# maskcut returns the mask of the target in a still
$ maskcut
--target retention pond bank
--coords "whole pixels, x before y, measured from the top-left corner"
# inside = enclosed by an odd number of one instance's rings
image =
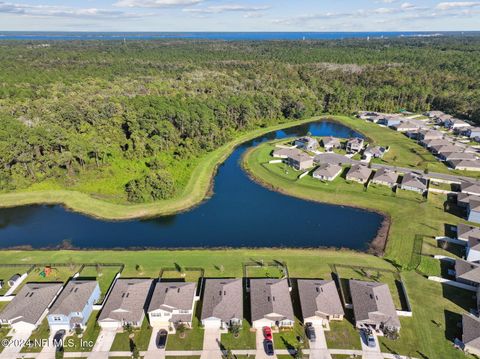
[[[302,135],[309,133],[315,136],[351,137],[359,134],[337,122],[320,121],[273,132],[240,145],[218,170],[215,180],[212,198],[187,212],[145,220],[137,220],[121,222],[109,222],[95,219],[66,210],[61,206],[40,205],[0,209],[0,248],[27,246],[38,248],[53,248],[67,241],[77,248],[146,248],[235,247],[341,247],[364,250],[375,237],[383,219],[380,214],[355,208],[309,202],[271,191],[251,181],[241,168],[240,158],[246,150],[264,141]]]

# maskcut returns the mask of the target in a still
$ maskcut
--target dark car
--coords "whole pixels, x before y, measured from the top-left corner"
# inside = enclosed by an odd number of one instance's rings
[[[368,347],[375,348],[376,346],[376,342],[374,337],[372,333],[368,333],[366,337]]]
[[[57,352],[58,351],[63,351],[63,339],[66,334],[66,331],[64,330],[61,330],[57,331],[53,338],[53,344],[55,347]]]
[[[274,355],[274,351],[273,342],[270,340],[265,340],[264,343],[264,348],[265,352],[268,356],[272,356]]]
[[[157,337],[157,348],[159,349],[163,349],[165,348],[168,334],[166,330],[163,329],[159,331]]]
[[[306,325],[305,329],[307,338],[312,342],[315,342],[316,338],[316,335],[314,327],[311,325]]]

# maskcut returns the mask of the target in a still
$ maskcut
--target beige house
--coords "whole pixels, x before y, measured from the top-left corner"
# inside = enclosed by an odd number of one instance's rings
[[[313,167],[313,158],[306,154],[307,153],[299,152],[301,153],[297,153],[289,155],[287,159],[287,163],[296,170],[305,170],[310,168]]]
[[[368,181],[373,171],[369,168],[367,166],[356,164],[351,167],[348,172],[346,176],[347,181],[352,181],[364,184]]]
[[[325,163],[319,166],[313,173],[313,178],[321,180],[332,181],[341,173],[343,168],[337,164]]]
[[[385,168],[379,168],[381,169],[377,170],[371,181],[371,183],[382,185],[384,185],[392,188],[397,185],[399,175],[395,172]]]

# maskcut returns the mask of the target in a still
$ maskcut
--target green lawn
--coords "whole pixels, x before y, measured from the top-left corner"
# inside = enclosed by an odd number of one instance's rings
[[[110,350],[113,351],[131,351],[131,339],[133,340],[137,347],[139,351],[143,351],[147,350],[150,340],[152,332],[152,329],[149,325],[147,318],[145,318],[142,324],[141,328],[133,330],[133,338],[130,338],[130,334],[126,331],[116,334],[114,341]]]
[[[49,338],[50,333],[47,319],[45,318],[37,329],[33,331],[29,339],[32,343],[31,345],[27,345],[22,348],[21,353],[36,353],[40,352],[43,348],[39,343],[41,343],[41,341]]]
[[[98,281],[101,292],[101,296],[99,301],[101,302],[106,294],[115,277],[121,268],[114,266],[85,266],[80,273],[79,278],[94,279]]]
[[[10,330],[9,328],[1,327],[0,328],[0,354],[3,351],[4,347],[5,346],[1,345],[1,341],[2,339],[7,338],[7,336]]]
[[[197,282],[203,273],[199,270],[193,270],[187,269],[183,267],[177,263],[174,263],[178,266],[175,270],[166,268],[163,268],[163,271],[161,275],[162,279],[177,279],[180,281],[193,282]]]
[[[280,333],[273,333],[273,340],[275,349],[294,349],[299,343],[297,337],[303,338],[304,344],[304,348],[308,348],[308,341],[305,335],[304,328],[297,318],[295,321],[294,327],[291,329],[280,330]]]
[[[256,349],[256,333],[249,330],[251,329],[249,322],[245,319],[243,322],[242,328],[238,336],[239,337],[234,337],[234,335],[230,333],[222,334],[221,337],[221,342],[225,349],[229,349],[233,350],[238,349]]]
[[[42,267],[35,267],[29,274],[22,283],[18,286],[14,292],[15,294],[18,293],[25,284],[31,282],[66,282],[72,278],[74,274],[78,273],[81,267],[79,264],[73,264],[65,266],[52,266],[52,271],[50,275],[44,277],[40,274],[45,269]]]
[[[18,274],[22,275],[23,274],[27,272],[31,266],[26,265],[24,266],[17,266],[13,267],[3,266],[0,265],[0,280],[3,281],[3,286],[0,290],[0,296],[5,294],[10,288],[7,282],[13,275]]]
[[[98,336],[100,332],[100,327],[97,323],[97,317],[99,313],[98,311],[93,311],[87,323],[87,327],[83,333],[80,338],[75,334],[67,337],[66,342],[69,344],[64,346],[65,352],[90,352],[93,348],[89,342],[95,343]],[[81,341],[88,344],[82,346]]]
[[[351,310],[347,310],[346,314],[346,318],[342,321],[330,321],[330,331],[325,331],[325,335],[328,347],[332,349],[345,349],[354,350],[361,349],[361,345],[359,333],[355,327],[352,323],[353,319],[353,314]]]
[[[459,217],[444,211],[444,203],[446,199],[446,195],[430,193],[427,200],[413,192],[405,191],[399,191],[398,195],[385,186],[371,185],[366,192],[363,186],[347,182],[340,176],[332,182],[325,183],[315,179],[310,175],[298,180],[292,174],[292,169],[287,175],[281,165],[267,163],[271,158],[270,154],[273,148],[272,144],[266,143],[246,153],[243,164],[250,174],[267,186],[287,194],[302,198],[321,202],[367,208],[388,214],[391,219],[391,224],[386,251],[386,257],[404,268],[410,267],[415,236],[423,236],[425,241],[434,242],[433,237],[444,233],[444,224],[466,222]]]
[[[169,350],[173,351],[178,350],[201,350],[203,347],[204,329],[200,328],[200,324],[197,317],[195,315],[193,318],[192,329],[187,329],[184,333],[184,337],[182,338],[180,333],[170,334],[168,336],[166,348],[167,352]]]

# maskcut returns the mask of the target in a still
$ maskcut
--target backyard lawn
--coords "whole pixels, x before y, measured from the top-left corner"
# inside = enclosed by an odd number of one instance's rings
[[[94,279],[98,281],[100,288],[101,292],[101,296],[99,302],[102,302],[104,297],[118,272],[119,272],[121,268],[116,266],[102,266],[85,266],[80,273],[79,279],[83,278],[86,279]]]
[[[226,333],[221,335],[221,343],[225,349],[229,349],[233,350],[238,349],[256,349],[256,333],[250,331],[251,328],[249,323],[246,319],[243,322],[242,328],[237,338],[231,333]]]
[[[21,275],[27,272],[27,271],[32,267],[27,265],[23,266],[23,265],[13,267],[0,265],[0,281],[3,281],[3,286],[0,290],[0,295],[4,295],[10,288],[7,282],[13,275],[17,274]],[[4,263],[8,263],[6,262],[1,262]]]

